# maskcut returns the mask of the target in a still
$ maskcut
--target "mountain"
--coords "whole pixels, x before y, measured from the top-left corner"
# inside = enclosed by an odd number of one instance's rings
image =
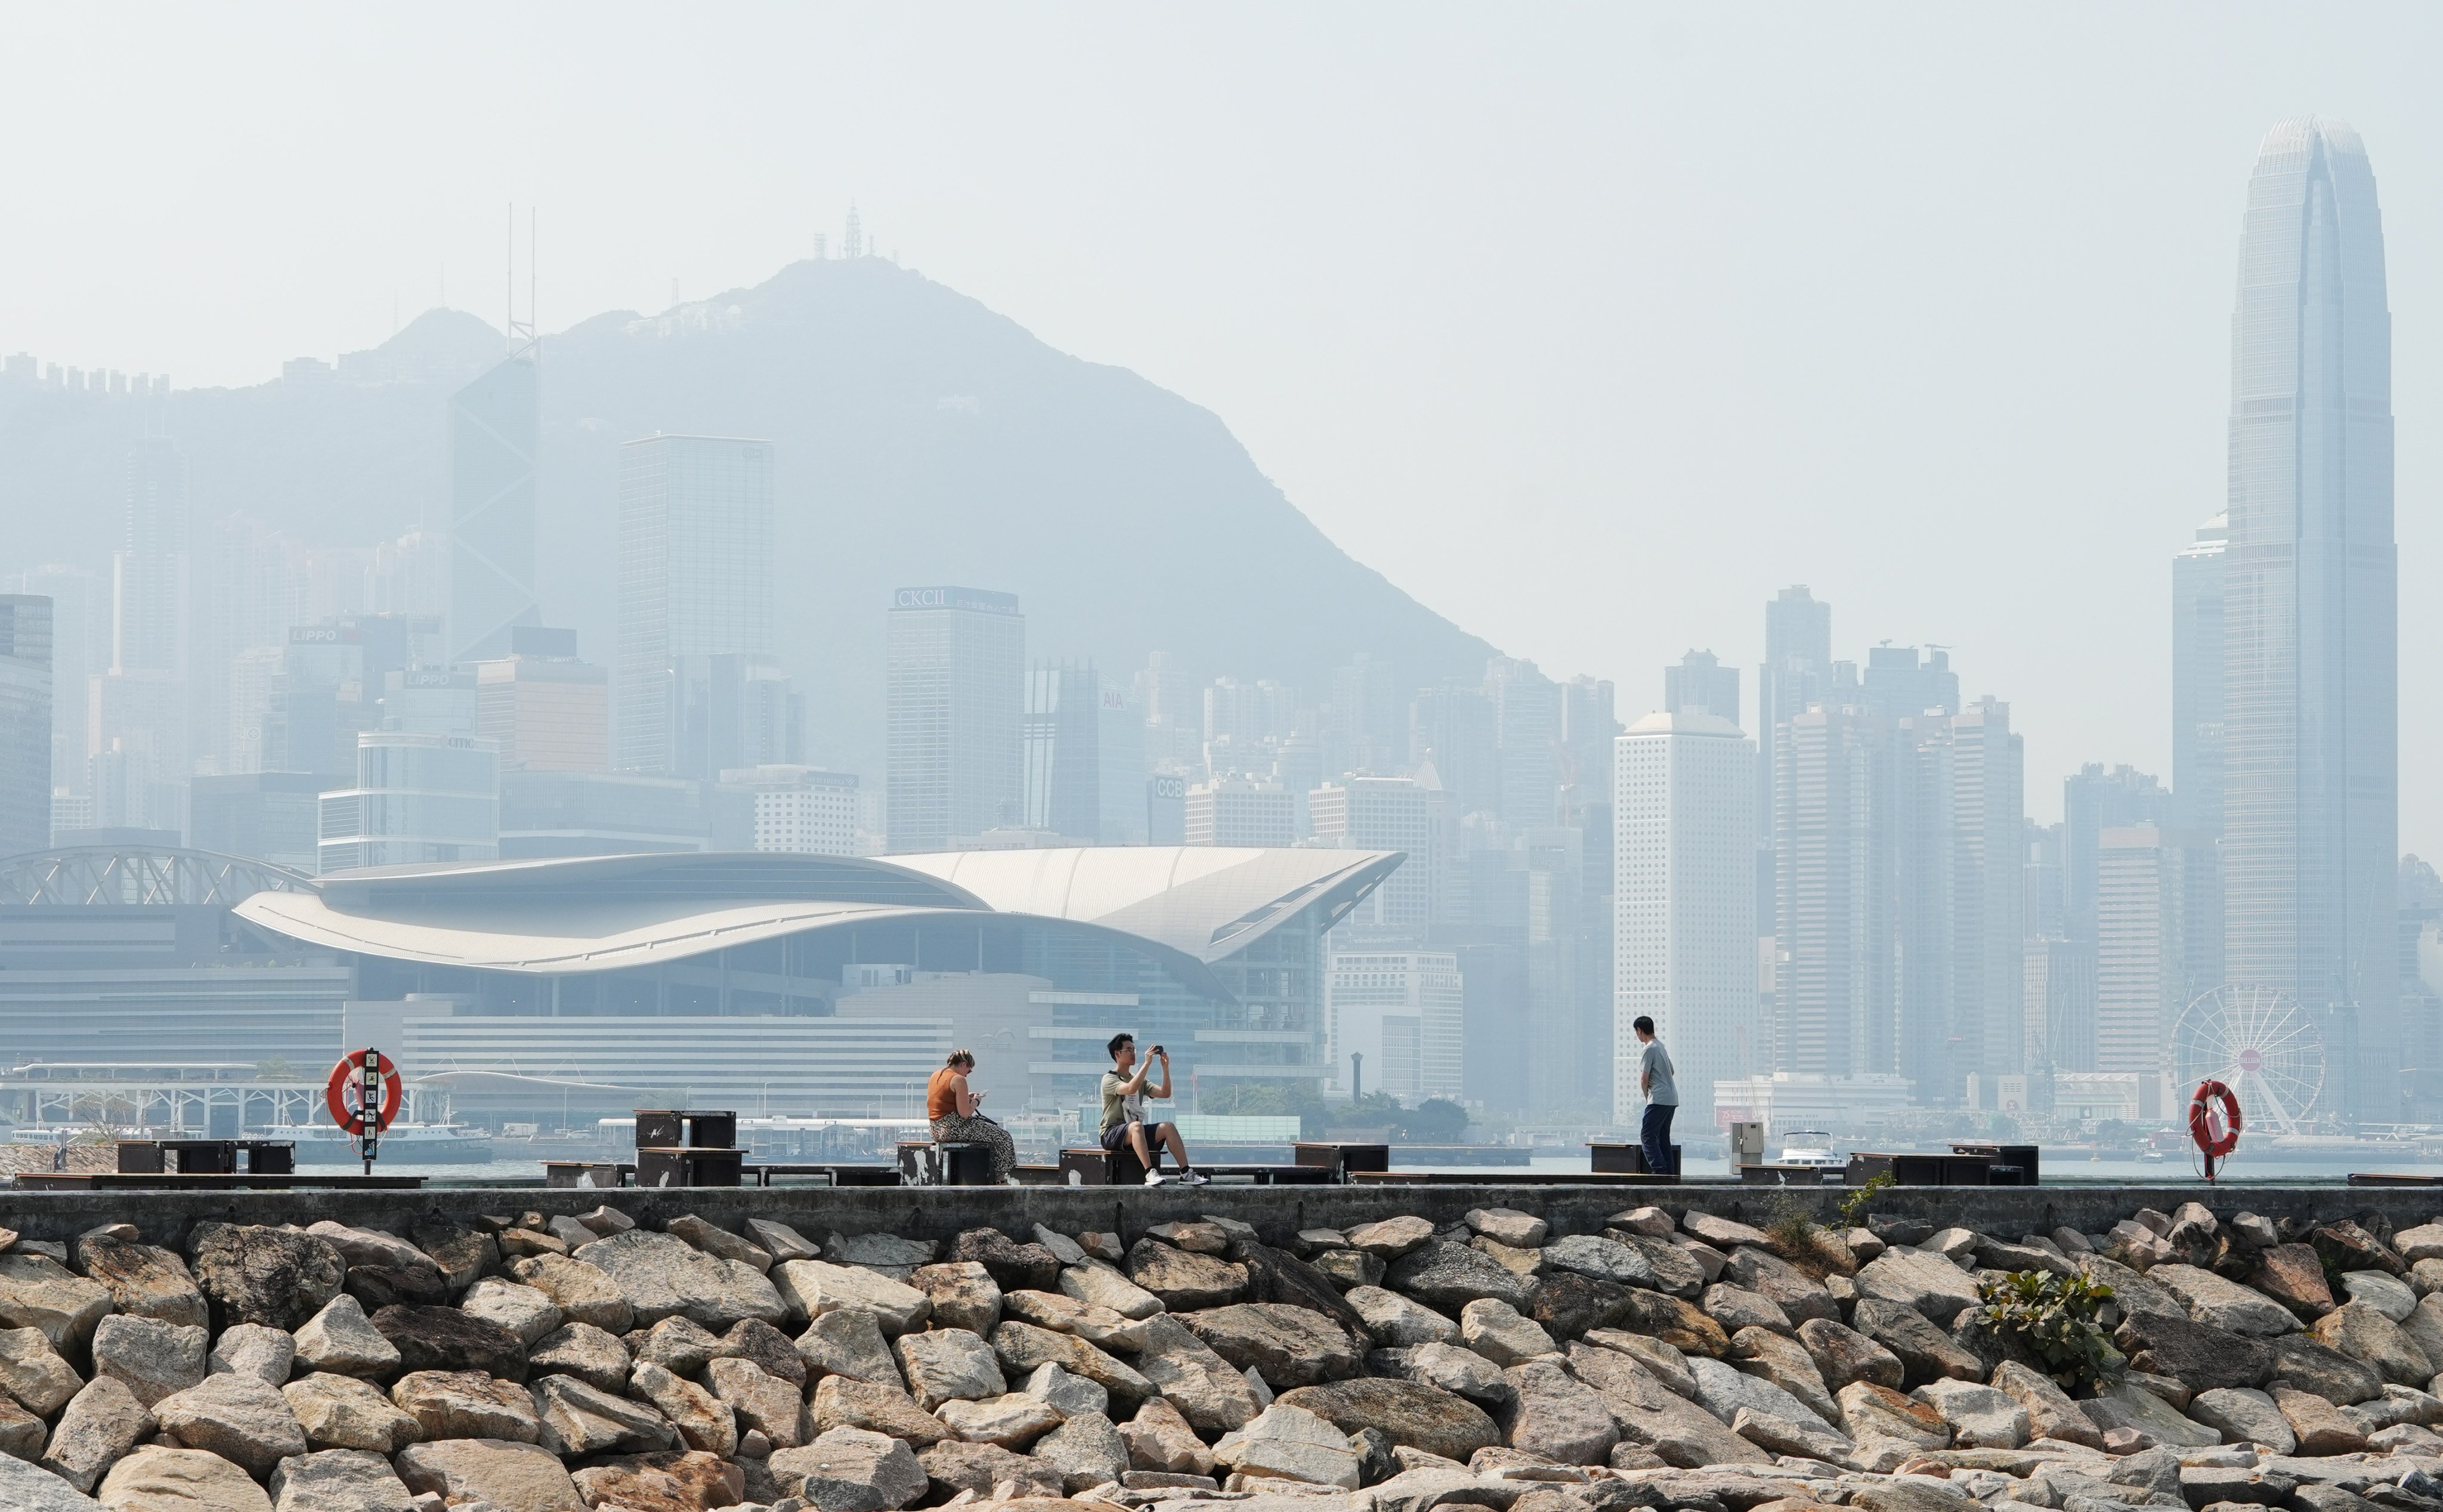
[[[780,651],[809,692],[812,758],[880,773],[885,608],[894,586],[950,582],[1018,593],[1027,616],[1029,657],[1090,657],[1123,677],[1158,650],[1193,676],[1274,677],[1328,699],[1332,670],[1361,650],[1390,663],[1410,685],[1479,676],[1493,651],[1335,547],[1262,473],[1216,415],[1124,370],[1063,355],[975,301],[881,259],[796,263],[763,284],[651,317],[606,313],[545,340],[539,550],[545,619],[578,628],[587,659],[608,663],[613,650],[618,444],[658,432],[753,436],[775,441]],[[367,545],[447,519],[446,397],[501,353],[499,333],[461,312],[432,311],[380,347],[249,389],[184,391],[156,405],[0,383],[0,508],[13,524],[4,570],[50,559],[103,567],[117,533],[119,455],[152,408],[187,452],[195,529],[238,509],[316,545]]]

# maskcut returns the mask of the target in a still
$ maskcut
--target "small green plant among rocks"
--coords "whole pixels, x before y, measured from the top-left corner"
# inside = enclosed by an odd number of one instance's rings
[[[2016,1337],[2064,1389],[2087,1392],[2099,1392],[2118,1372],[2122,1360],[2098,1319],[2103,1304],[2114,1296],[2113,1288],[2084,1276],[2064,1276],[2030,1269],[1979,1282],[1978,1289],[1983,1324],[1996,1334]]]
[[[1874,1200],[1883,1191],[1897,1185],[1893,1172],[1887,1169],[1879,1172],[1856,1188],[1841,1200],[1838,1210],[1846,1226],[1856,1227],[1864,1224]]]

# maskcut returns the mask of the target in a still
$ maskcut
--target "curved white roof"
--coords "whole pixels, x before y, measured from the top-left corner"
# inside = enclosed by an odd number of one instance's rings
[[[537,974],[603,971],[667,961],[808,931],[870,923],[1006,914],[1123,937],[1203,989],[1219,990],[1208,966],[1307,908],[1320,906],[1335,920],[1401,862],[1400,853],[1175,847],[978,853],[876,860],[762,854],[682,854],[445,865],[336,874],[297,892],[258,892],[234,909],[248,923],[313,946],[428,963]]]
[[[933,876],[973,894],[996,910],[1095,923],[1157,941],[1210,963],[1242,949],[1272,928],[1318,902],[1327,908],[1326,923],[1336,920],[1402,863],[1405,853],[1316,848],[1289,849],[1197,846],[1132,846],[960,852],[892,857],[893,863]]]

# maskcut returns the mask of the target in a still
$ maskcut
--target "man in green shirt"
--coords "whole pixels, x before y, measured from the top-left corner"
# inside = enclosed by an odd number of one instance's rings
[[[1155,1045],[1151,1058],[1140,1064],[1131,1034],[1115,1034],[1107,1046],[1114,1066],[1100,1079],[1102,1105],[1099,1143],[1108,1152],[1128,1146],[1146,1170],[1145,1185],[1159,1186],[1166,1180],[1156,1170],[1151,1141],[1166,1146],[1180,1168],[1180,1181],[1190,1186],[1206,1184],[1206,1178],[1190,1168],[1181,1134],[1173,1123],[1148,1123],[1144,1105],[1148,1097],[1166,1101],[1172,1095],[1166,1049]],[[1160,1082],[1148,1092],[1146,1081],[1156,1060],[1162,1065]]]

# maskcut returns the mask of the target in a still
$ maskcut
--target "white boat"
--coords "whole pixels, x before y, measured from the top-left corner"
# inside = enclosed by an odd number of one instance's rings
[[[1828,1143],[1830,1136],[1827,1131],[1797,1130],[1787,1132],[1785,1141],[1810,1139],[1826,1141],[1822,1144],[1786,1142],[1775,1164],[1828,1171],[1846,1171],[1847,1158],[1831,1150]]]
[[[399,1165],[487,1164],[493,1159],[491,1134],[485,1129],[456,1124],[394,1124],[377,1141],[377,1169],[385,1163]],[[335,1125],[278,1126],[264,1129],[252,1137],[295,1141],[297,1166],[355,1166],[361,1162],[353,1139]]]

